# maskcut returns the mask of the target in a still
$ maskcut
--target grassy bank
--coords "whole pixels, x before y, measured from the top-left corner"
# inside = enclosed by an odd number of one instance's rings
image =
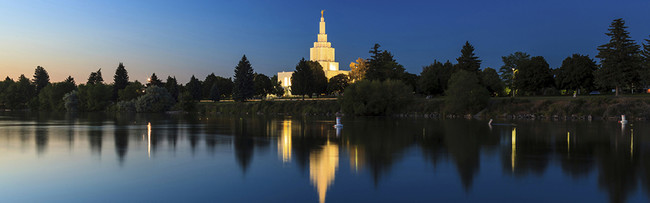
[[[492,98],[487,107],[479,114],[485,118],[513,118],[582,119],[586,119],[590,116],[594,119],[610,119],[617,118],[622,114],[626,115],[631,119],[650,119],[650,96],[627,96],[623,97],[601,96],[587,96],[575,98],[566,96],[562,97],[557,97],[531,97],[503,98]],[[256,101],[240,103],[234,102],[219,102],[213,103],[203,102],[198,104],[198,111],[209,113],[240,114],[273,114],[296,115],[321,115],[334,114],[340,110],[340,104],[335,100],[322,100],[302,101],[291,100],[293,101]],[[413,101],[398,115],[403,116],[407,115],[433,117],[442,117],[446,116],[443,97],[431,99],[418,98]]]
[[[224,102],[206,103],[202,102],[197,105],[198,111],[202,112],[211,113],[236,114],[274,114],[297,115],[321,115],[334,114],[340,110],[340,106],[336,100],[310,100],[300,101],[293,100],[291,101],[266,101],[236,102]]]

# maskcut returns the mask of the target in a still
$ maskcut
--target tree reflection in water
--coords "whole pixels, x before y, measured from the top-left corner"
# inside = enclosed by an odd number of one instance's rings
[[[350,170],[358,174],[369,174],[376,189],[380,187],[385,177],[393,172],[394,165],[402,160],[409,149],[418,149],[423,159],[435,167],[441,164],[452,164],[458,175],[458,181],[466,193],[471,193],[481,170],[481,156],[490,153],[497,155],[502,173],[514,179],[545,176],[547,170],[555,165],[560,167],[562,173],[575,180],[588,179],[593,172],[600,188],[607,193],[611,202],[625,202],[638,188],[640,182],[645,195],[650,194],[650,161],[645,157],[650,157],[650,143],[646,135],[650,130],[641,124],[621,130],[620,126],[611,122],[566,122],[522,121],[516,126],[488,126],[485,121],[376,118],[343,118],[344,127],[340,136],[336,136],[333,117],[325,119],[298,117],[232,116],[178,115],[74,115],[50,116],[22,114],[8,117],[0,117],[0,122],[15,123],[5,127],[1,132],[19,134],[5,136],[4,140],[30,146],[35,142],[35,151],[39,154],[49,153],[48,146],[57,139],[49,126],[53,123],[67,126],[62,136],[68,147],[72,148],[75,140],[86,139],[93,155],[101,155],[103,142],[114,143],[116,157],[121,165],[137,154],[127,153],[129,149],[142,146],[140,135],[148,122],[152,124],[151,141],[145,144],[151,145],[153,155],[159,147],[174,151],[188,143],[193,154],[203,152],[200,146],[205,146],[205,151],[213,155],[220,147],[232,151],[237,164],[244,176],[254,165],[257,154],[275,154],[280,163],[297,165],[302,173],[309,174],[309,180],[321,202],[325,201],[328,191],[335,189],[337,173],[340,173],[341,161],[349,161]],[[112,138],[110,133],[104,133],[113,129]],[[278,146],[273,151],[269,146]],[[23,125],[15,124],[16,119]]]

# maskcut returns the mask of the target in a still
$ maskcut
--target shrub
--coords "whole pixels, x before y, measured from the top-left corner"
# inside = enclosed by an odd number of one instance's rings
[[[135,100],[130,100],[132,101],[121,101],[117,103],[117,107],[116,107],[118,112],[136,112]]]
[[[160,87],[156,86],[150,86],[145,91],[145,95],[139,97],[135,102],[135,107],[137,112],[163,112],[169,110],[174,104],[174,100],[165,88]]]
[[[378,81],[368,81],[364,80],[353,84],[346,88],[343,95],[338,100],[343,111],[349,114],[360,115],[388,115],[399,112],[407,106],[413,99],[412,89],[400,81],[387,80],[382,82]]]
[[[449,87],[446,93],[447,97],[445,101],[445,105],[447,113],[459,113],[464,114],[471,113],[475,113],[485,108],[490,98],[490,94],[486,88],[480,85],[477,75],[473,73],[461,70],[452,75],[449,82]]]

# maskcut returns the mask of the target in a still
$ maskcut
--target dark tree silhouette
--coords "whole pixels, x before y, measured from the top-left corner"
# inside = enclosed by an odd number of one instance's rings
[[[255,93],[253,81],[254,72],[252,66],[244,54],[242,58],[238,64],[235,68],[234,83],[233,94],[233,98],[235,101],[242,102],[248,99],[252,98]]]
[[[190,80],[187,84],[186,86],[187,90],[190,94],[193,100],[200,100],[201,98],[201,81],[200,81],[193,75]]]
[[[626,29],[625,22],[622,18],[613,20],[606,35],[610,37],[610,41],[606,44],[602,45],[598,47],[599,52],[596,57],[601,59],[601,68],[596,71],[596,82],[602,87],[615,87],[616,96],[618,96],[621,87],[626,86],[633,87],[636,83],[638,86],[640,63],[639,50],[640,46],[630,39],[629,33]]]
[[[418,83],[419,89],[422,92],[427,95],[440,95],[444,93],[448,86],[448,82],[453,72],[453,64],[448,61],[443,64],[443,63],[434,60],[433,64],[423,67]]]
[[[305,59],[303,57],[297,65],[296,69],[293,73],[291,79],[291,93],[294,95],[302,95],[304,100],[304,95],[311,95],[313,88],[313,74],[312,70]]]
[[[159,87],[163,87],[162,81],[159,79],[155,73],[153,73],[148,80],[147,87],[155,86]]]
[[[36,93],[38,93],[39,92],[49,84],[50,84],[50,80],[48,72],[42,67],[41,66],[37,66],[33,78],[34,78],[33,81],[36,87]]]
[[[566,58],[562,63],[561,67],[557,69],[556,84],[559,88],[563,89],[572,90],[586,89],[588,90],[593,89],[594,79],[594,72],[597,68],[596,62],[587,56],[585,55],[574,54],[571,56]]]
[[[371,53],[371,57],[368,61],[368,68],[366,72],[365,79],[374,80],[378,80],[382,81],[387,79],[398,80],[402,80],[403,75],[405,71],[404,67],[398,63],[396,61],[391,53],[385,50],[380,50],[380,45],[376,43],[368,53]]]
[[[475,50],[473,46],[472,46],[467,40],[465,44],[462,48],[461,51],[461,55],[458,59],[457,57],[458,64],[456,64],[457,69],[464,70],[470,72],[476,73],[479,72],[481,62],[475,54],[474,51]]]
[[[101,72],[101,67],[99,70],[95,72],[91,72],[88,79],[87,84],[102,84],[104,80],[103,79]]]
[[[118,99],[119,95],[118,96],[119,90],[120,90],[124,89],[129,83],[129,78],[128,73],[123,64],[123,63],[120,62],[117,68],[114,76],[113,93],[113,99],[116,100]]]

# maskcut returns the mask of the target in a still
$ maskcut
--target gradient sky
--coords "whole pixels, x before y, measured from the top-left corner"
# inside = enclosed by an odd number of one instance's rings
[[[163,79],[168,75],[176,76],[184,84],[192,74],[203,80],[208,73],[229,77],[242,55],[246,54],[256,72],[272,75],[279,71],[291,71],[302,57],[309,58],[309,49],[316,40],[321,9],[325,9],[328,39],[336,50],[336,58],[342,70],[349,70],[348,64],[358,57],[369,58],[368,52],[375,42],[393,53],[409,72],[419,74],[423,66],[430,64],[435,60],[455,62],[465,41],[474,45],[484,67],[499,68],[502,64],[500,57],[521,50],[534,56],[543,55],[553,68],[560,66],[563,59],[574,53],[587,54],[592,57],[597,53],[596,47],[609,41],[605,33],[613,18],[624,18],[633,39],[639,43],[650,36],[650,0],[615,1],[611,0],[481,1],[288,1],[147,1],[143,0],[131,1],[59,1],[0,0],[0,77],[17,78],[21,73],[31,78],[37,65],[45,67],[53,81],[60,81],[71,74],[78,83],[85,82],[90,72],[102,68],[105,81],[110,82],[119,61],[124,63],[132,80],[144,81],[154,72]]]

